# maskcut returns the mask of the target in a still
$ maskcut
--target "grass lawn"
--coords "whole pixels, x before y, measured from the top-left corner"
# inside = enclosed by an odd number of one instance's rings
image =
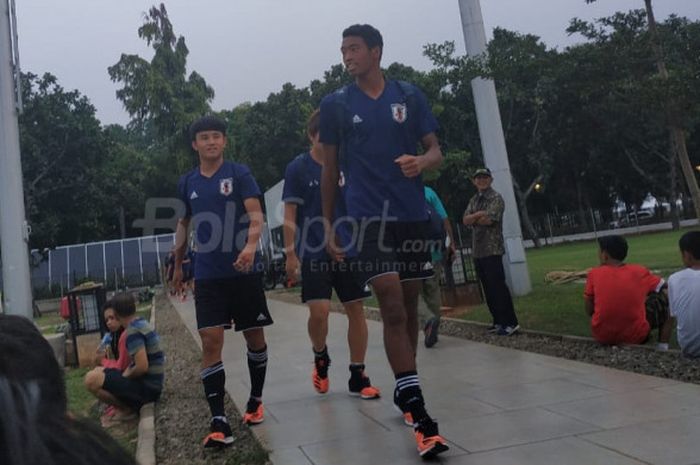
[[[65,371],[65,379],[68,402],[68,411],[76,417],[99,423],[99,415],[96,408],[96,399],[86,388],[83,383],[83,378],[89,369],[86,368],[70,368]],[[138,431],[137,424],[131,422],[111,427],[106,430],[133,458],[135,454],[138,437]]]
[[[37,326],[43,334],[47,335],[50,334],[54,334],[56,331],[56,326],[62,324],[66,321],[63,320],[58,312],[48,312],[42,314],[41,318],[35,318],[34,321]]]
[[[580,336],[590,336],[590,320],[584,311],[583,294],[585,280],[576,283],[560,284],[545,284],[544,276],[551,271],[580,271],[598,265],[597,241],[585,241],[527,250],[527,257],[533,291],[528,295],[513,298],[520,325],[525,329]],[[682,265],[677,243],[681,235],[689,229],[678,231],[625,236],[630,247],[626,262],[641,264],[666,279],[672,273],[681,269]],[[487,323],[492,321],[485,303],[468,309],[462,319]],[[378,307],[376,299],[372,296],[364,302],[367,306]],[[302,288],[298,287],[288,290],[299,294]],[[675,330],[671,342],[676,347]]]
[[[86,388],[83,383],[83,379],[88,370],[87,368],[73,368],[65,370],[65,380],[68,399],[68,410],[77,417],[91,417],[91,408],[95,402],[95,398]]]
[[[580,336],[590,336],[589,318],[585,315],[582,298],[584,283],[573,283],[557,285],[544,283],[545,273],[558,270],[571,271],[583,270],[598,264],[597,253],[597,242],[587,241],[527,250],[527,258],[533,290],[529,295],[514,298],[515,308],[522,327],[528,329]],[[637,263],[645,266],[666,279],[672,273],[682,268],[677,242],[684,231],[667,232],[625,237],[629,244],[628,263]],[[482,304],[469,310],[463,319],[485,322],[492,322],[486,306]]]

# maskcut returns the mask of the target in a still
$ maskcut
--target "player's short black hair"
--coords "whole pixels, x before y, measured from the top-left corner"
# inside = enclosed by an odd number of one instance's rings
[[[315,109],[308,118],[307,123],[307,134],[312,137],[316,136],[320,130],[320,109]]]
[[[381,33],[374,27],[368,24],[356,24],[350,26],[343,31],[342,36],[343,38],[350,37],[361,37],[369,49],[379,47],[381,52],[383,49],[383,39]]]
[[[684,234],[679,240],[679,247],[681,251],[690,253],[695,260],[700,260],[700,231],[689,231]]]
[[[191,123],[189,130],[190,140],[195,141],[197,133],[205,131],[216,131],[220,132],[224,135],[226,135],[226,122],[220,118],[212,115],[206,115]]]
[[[135,302],[132,294],[123,292],[115,295],[113,297],[110,301],[111,303],[111,308],[113,308],[115,313],[118,317],[127,317],[135,314],[136,310]]]
[[[626,240],[622,236],[616,235],[612,235],[598,238],[598,243],[601,251],[607,252],[609,256],[616,260],[622,261],[626,258],[628,251],[628,245]]]

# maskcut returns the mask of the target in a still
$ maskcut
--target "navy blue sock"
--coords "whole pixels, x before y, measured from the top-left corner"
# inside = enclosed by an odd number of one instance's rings
[[[365,368],[364,364],[355,363],[351,363],[349,366],[349,370],[351,374],[351,379],[355,381],[359,381],[361,380],[364,373]]]
[[[330,365],[330,360],[327,348],[327,346],[323,346],[325,347],[320,351],[313,350],[314,354],[314,361],[317,372],[320,377],[324,379],[328,377],[328,369]]]
[[[267,353],[267,347],[265,346],[262,350],[256,351],[249,349],[247,354],[249,371],[251,383],[251,389],[250,396],[258,400],[262,398],[262,393],[266,375],[266,371],[268,358]]]
[[[218,417],[225,418],[224,398],[225,390],[225,373],[223,365],[220,361],[206,368],[201,371],[200,375],[204,388],[206,398],[210,408],[211,414],[213,418]]]
[[[424,419],[429,418],[424,405],[424,401],[416,370],[400,373],[395,376],[396,380],[396,387],[398,394],[399,407],[405,412],[410,412],[412,416],[414,423],[419,423]]]

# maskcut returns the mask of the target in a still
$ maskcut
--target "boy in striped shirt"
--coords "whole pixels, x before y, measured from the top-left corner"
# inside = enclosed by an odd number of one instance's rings
[[[163,388],[164,370],[164,355],[160,347],[160,337],[146,320],[136,315],[136,307],[133,297],[126,293],[121,293],[114,296],[110,305],[114,310],[116,317],[125,329],[127,336],[126,342],[127,350],[131,359],[131,363],[124,372],[114,369],[98,367],[87,374],[85,380],[86,387],[99,399],[118,408],[119,416],[125,417],[139,410],[144,404],[156,401],[159,397]]]

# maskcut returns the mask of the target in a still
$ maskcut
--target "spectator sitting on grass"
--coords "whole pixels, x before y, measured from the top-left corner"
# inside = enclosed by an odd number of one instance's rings
[[[7,465],[135,465],[134,460],[129,457],[112,438],[102,431],[86,422],[74,419],[67,414],[67,398],[62,369],[59,365],[50,346],[31,321],[19,316],[0,314],[0,464]]]
[[[671,330],[667,309],[660,306],[649,307],[656,314],[650,315],[644,305],[648,294],[661,291],[665,284],[663,279],[654,275],[643,266],[624,263],[628,250],[627,242],[623,237],[615,235],[598,238],[600,267],[592,268],[588,275],[584,293],[586,313],[591,317],[591,329],[593,337],[600,343],[608,345],[629,344],[643,344],[648,340],[652,327],[650,321],[659,327],[659,348],[667,348]]]
[[[131,363],[126,344],[127,336],[126,332],[117,318],[113,306],[111,299],[103,306],[105,323],[109,331],[104,337],[96,353],[96,364],[105,368],[117,369],[119,372],[123,373]],[[102,426],[107,426],[108,422],[113,418],[117,411],[113,405],[107,405],[104,410],[101,420]]]
[[[682,353],[687,356],[695,358],[700,357],[700,231],[691,231],[684,234],[679,241],[679,245],[685,269],[670,275],[668,282],[668,290],[671,316],[677,320],[677,337]]]
[[[159,398],[163,386],[164,356],[160,348],[159,337],[147,321],[135,315],[136,309],[133,297],[126,292],[114,296],[110,304],[127,335],[126,344],[128,353],[132,362],[123,373],[115,368],[97,367],[85,375],[85,385],[98,399],[117,408],[117,412],[114,416],[115,420],[133,418],[133,414],[139,411],[142,405],[153,402]]]
[[[126,345],[126,333],[117,318],[111,303],[113,302],[109,301],[103,307],[103,314],[108,331],[103,338],[101,343],[97,350],[95,360],[95,365],[100,365],[106,368],[116,368],[123,372],[129,366],[130,362]]]

